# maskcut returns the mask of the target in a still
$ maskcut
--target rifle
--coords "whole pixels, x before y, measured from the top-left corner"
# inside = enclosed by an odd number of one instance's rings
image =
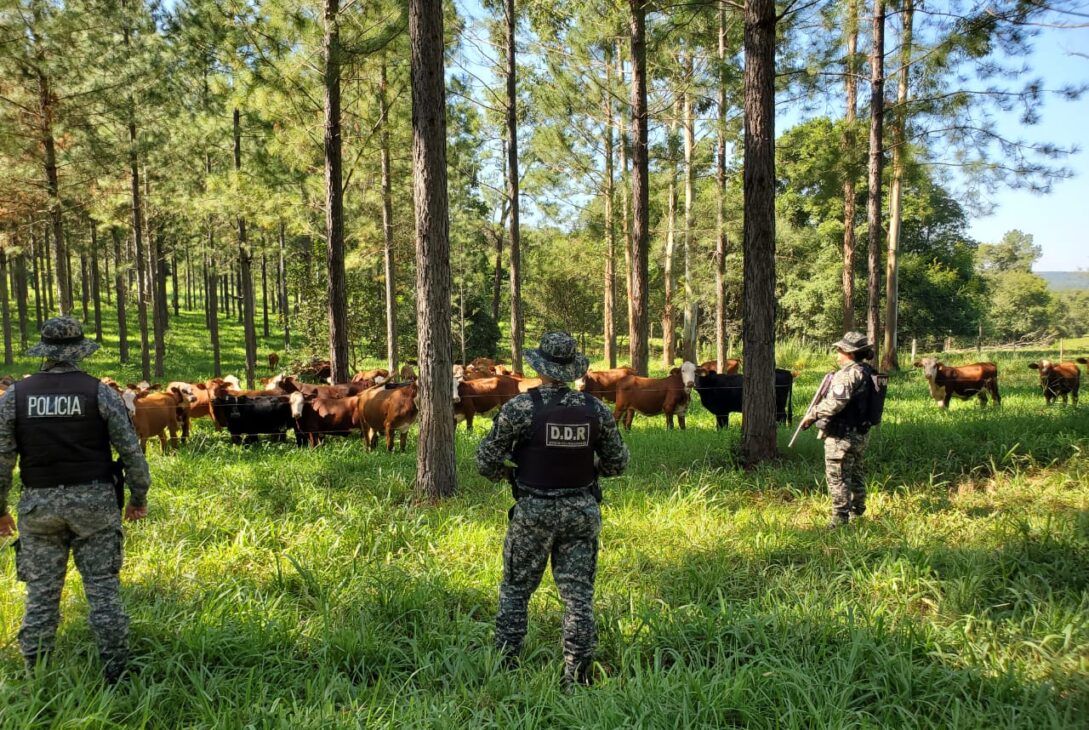
[[[124,510],[125,497],[124,493],[126,480],[124,471],[125,467],[124,462],[119,459],[113,462],[111,468],[115,497],[119,510]]]
[[[834,372],[829,372],[824,378],[814,395],[788,445],[788,448],[792,448],[803,429],[803,425],[813,409],[827,393],[830,387]]]

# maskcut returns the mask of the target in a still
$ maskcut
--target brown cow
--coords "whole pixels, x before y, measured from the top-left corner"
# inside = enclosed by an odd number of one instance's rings
[[[695,383],[696,365],[686,361],[681,367],[672,369],[668,377],[654,379],[630,374],[616,385],[616,404],[613,417],[620,423],[622,414],[625,428],[630,431],[633,418],[636,411],[646,415],[655,415],[665,412],[668,430],[673,428],[673,416],[677,415],[679,426],[683,431],[686,427],[685,416],[690,400],[690,391]]]
[[[459,399],[454,408],[456,421],[465,420],[467,430],[472,432],[474,417],[492,410],[502,405],[520,393],[519,381],[513,378],[502,376],[463,380],[458,386]]]
[[[177,447],[178,411],[188,401],[182,391],[175,387],[165,392],[155,392],[139,395],[136,390],[128,389],[121,395],[132,415],[133,423],[142,447],[146,450],[146,442],[155,436],[159,438],[163,454],[167,453],[166,431],[170,431],[170,442],[173,447]]]
[[[366,381],[370,381],[371,385],[385,383],[389,378],[389,370],[384,368],[378,368],[356,373],[352,378],[351,383],[360,383]]]
[[[280,361],[280,358],[278,354],[274,352],[270,352],[267,357],[268,363],[268,369],[271,371],[276,369]]]
[[[922,368],[932,397],[941,408],[947,409],[953,396],[964,401],[974,396],[978,397],[981,407],[986,407],[988,392],[997,407],[1001,402],[998,386],[998,375],[997,366],[992,363],[977,363],[954,367],[946,366],[934,358],[924,358],[914,363],[914,367]]]
[[[1045,359],[1037,363],[1031,363],[1028,367],[1039,371],[1040,383],[1047,406],[1051,404],[1060,397],[1065,405],[1068,401],[1068,396],[1077,407],[1080,384],[1080,368],[1072,361],[1057,363]]]
[[[265,394],[281,393],[290,395],[295,392],[301,392],[305,397],[342,398],[356,395],[376,384],[373,380],[360,380],[345,384],[327,385],[317,385],[300,382],[293,376],[286,376],[280,375],[272,379],[265,387]]]
[[[311,447],[319,445],[323,434],[331,434],[348,435],[358,423],[356,414],[358,396],[335,398],[327,398],[321,397],[307,398],[301,392],[295,391],[289,397],[292,418],[295,422],[296,440],[300,447],[306,439]]]
[[[740,360],[732,358],[726,359],[726,371],[722,375],[732,375],[739,373],[740,364]],[[718,373],[718,360],[712,360],[702,363],[699,367],[706,371]]]
[[[384,433],[388,452],[393,450],[393,434],[399,431],[401,452],[405,451],[408,431],[417,418],[418,413],[416,404],[417,386],[415,381],[404,385],[392,386],[386,385],[376,386],[361,393],[357,399],[357,422],[360,427],[364,442],[370,450],[374,448],[379,433]]]
[[[588,370],[583,377],[575,381],[575,388],[608,402],[615,402],[617,384],[626,377],[637,374],[632,368],[626,366],[620,368],[598,371]]]

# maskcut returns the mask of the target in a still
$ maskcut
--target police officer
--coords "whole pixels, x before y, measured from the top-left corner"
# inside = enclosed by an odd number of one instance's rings
[[[593,597],[601,519],[597,478],[623,474],[629,456],[610,409],[591,395],[568,389],[565,384],[581,377],[587,371],[589,360],[578,352],[575,339],[564,331],[544,334],[539,348],[526,351],[525,358],[543,380],[542,385],[507,401],[496,418],[490,434],[481,442],[475,455],[479,472],[493,481],[510,478],[517,502],[512,508],[503,552],[504,566],[496,625],[496,646],[512,663],[520,652],[527,629],[528,601],[539,584],[551,556],[553,577],[566,608],[563,621],[564,689],[591,682],[590,669],[596,642]],[[510,458],[518,465],[515,473],[505,462]]]
[[[826,394],[805,417],[801,427],[807,428],[815,423],[820,429],[819,438],[824,439],[826,476],[832,500],[833,513],[828,527],[835,528],[862,516],[866,509],[866,492],[863,457],[868,440],[868,426],[865,422],[867,386],[870,367],[863,362],[874,358],[874,353],[865,335],[851,331],[833,346],[837,351],[837,364],[841,367],[833,376]]]
[[[131,494],[124,516],[129,521],[145,518],[147,511],[146,497],[150,482],[149,470],[125,406],[116,392],[80,369],[78,362],[98,349],[97,343],[84,337],[81,324],[70,316],[46,320],[41,329],[41,341],[27,352],[46,359],[39,372],[14,384],[0,399],[0,535],[12,535],[16,525],[6,507],[17,456],[23,485],[20,499],[16,563],[18,578],[27,584],[26,612],[18,636],[21,651],[30,671],[52,651],[60,617],[59,606],[70,550],[81,575],[90,610],[89,620],[103,663],[106,682],[113,684],[125,673],[128,661],[128,619],[119,597],[119,573],[122,561],[121,498],[115,494],[115,472],[110,446],[116,448],[125,468]]]

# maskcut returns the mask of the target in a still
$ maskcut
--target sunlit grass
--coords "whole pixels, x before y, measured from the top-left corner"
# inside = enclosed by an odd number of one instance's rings
[[[236,448],[202,422],[190,444],[173,456],[150,455],[154,480],[149,520],[128,528],[123,592],[131,614],[138,674],[127,689],[101,690],[77,574],[72,570],[54,669],[25,680],[13,641],[23,605],[10,550],[0,550],[0,726],[6,727],[771,727],[1084,727],[1089,708],[1089,425],[1083,408],[1044,407],[1027,354],[1002,355],[1003,405],[999,410],[958,402],[946,413],[934,408],[918,370],[894,377],[887,416],[868,453],[872,506],[864,524],[828,533],[820,444],[808,433],[788,452],[789,430],[781,428],[782,461],[748,473],[735,468],[739,428],[715,432],[711,416],[695,405],[686,432],[665,430],[662,419],[637,418],[628,440],[633,455],[630,473],[607,483],[597,596],[599,685],[568,698],[559,693],[561,603],[549,575],[531,604],[531,627],[522,668],[506,672],[490,649],[509,493],[474,474],[472,452],[491,422],[457,433],[459,494],[437,506],[420,506],[413,497],[414,454],[365,453],[355,437],[303,451],[284,444]],[[172,337],[168,377],[205,377],[209,367],[200,315],[191,315]],[[810,358],[794,399],[799,413],[831,357],[798,351]],[[108,355],[89,363],[98,374],[113,373]]]

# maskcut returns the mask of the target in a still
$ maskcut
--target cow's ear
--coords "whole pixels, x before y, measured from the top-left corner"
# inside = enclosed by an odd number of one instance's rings
[[[195,383],[191,385],[195,389],[202,390],[206,390],[208,386],[204,383]]]
[[[1031,363],[1027,366],[1031,369],[1037,369],[1039,368],[1039,364],[1034,362],[1035,363]]]
[[[137,385],[131,383],[126,385],[126,389],[136,391],[137,389]]]
[[[155,383],[156,384],[151,384],[149,387],[150,390],[157,390],[162,388],[161,384]]]
[[[673,375],[680,374],[681,371],[680,368],[674,367],[669,371],[670,375]]]
[[[696,375],[700,377],[706,377],[711,371],[707,368],[702,367],[698,367],[695,372]]]
[[[913,363],[913,367],[918,368],[924,367],[921,361],[917,361]]]

